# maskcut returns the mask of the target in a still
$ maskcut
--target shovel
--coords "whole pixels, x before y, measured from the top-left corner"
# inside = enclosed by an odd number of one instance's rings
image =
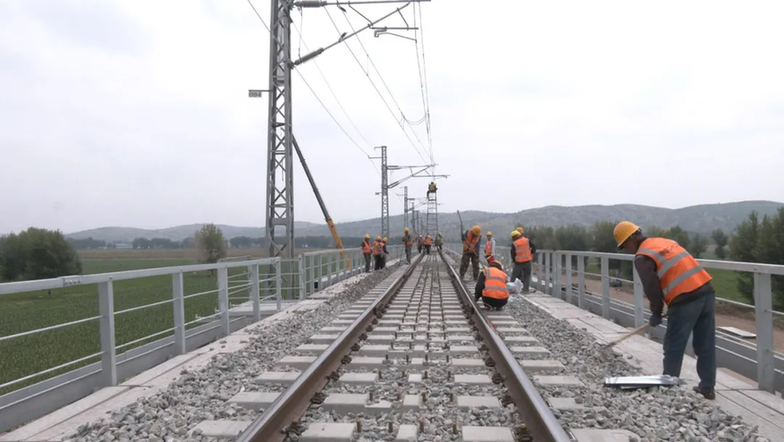
[[[612,342],[605,344],[603,347],[604,349],[612,347],[629,338],[634,335],[638,334],[650,326],[651,325],[647,323],[642,326],[633,330],[616,340]]]

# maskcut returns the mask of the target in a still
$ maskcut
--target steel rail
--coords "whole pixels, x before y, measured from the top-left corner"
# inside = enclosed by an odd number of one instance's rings
[[[444,256],[443,251],[438,251],[458,292],[472,309],[472,319],[476,328],[482,337],[490,355],[495,363],[495,367],[502,376],[505,384],[529,432],[535,441],[562,442],[572,442],[571,438],[559,423],[547,404],[525,373],[514,355],[484,316],[457,273]]]
[[[273,402],[263,414],[256,419],[237,437],[236,442],[282,442],[286,437],[286,431],[293,422],[298,421],[310,405],[310,399],[328,383],[328,376],[340,366],[343,356],[349,354],[353,345],[359,341],[359,337],[379,314],[378,307],[385,305],[394,294],[400,289],[424,256],[420,254],[404,273],[396,279],[383,295],[378,298],[298,377],[294,383]]]

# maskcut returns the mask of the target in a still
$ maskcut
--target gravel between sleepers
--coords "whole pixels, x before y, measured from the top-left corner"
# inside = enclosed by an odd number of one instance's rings
[[[253,420],[259,412],[226,402],[240,391],[259,391],[259,386],[252,381],[262,372],[275,370],[275,363],[330,323],[339,314],[396,270],[400,265],[393,265],[346,287],[339,296],[327,300],[317,309],[296,313],[291,319],[277,322],[254,332],[247,348],[232,354],[221,354],[214,356],[207,366],[196,371],[186,372],[177,380],[153,396],[141,399],[135,403],[117,410],[99,421],[80,426],[75,434],[70,435],[66,440],[79,442],[144,440],[153,442],[174,441],[206,441],[215,439],[202,436],[188,436],[188,431],[202,421],[216,419]]]
[[[558,360],[566,367],[563,374],[577,377],[587,386],[582,388],[539,387],[543,396],[570,397],[587,406],[586,410],[554,410],[555,415],[566,428],[586,428],[623,429],[638,435],[643,442],[668,441],[705,442],[768,441],[757,433],[757,428],[744,424],[741,418],[724,412],[712,402],[693,392],[690,387],[655,388],[626,391],[603,386],[604,378],[610,376],[629,376],[642,374],[620,355],[605,349],[589,334],[569,324],[566,320],[556,319],[521,297],[514,295],[505,311],[517,320],[552,353],[551,359]]]

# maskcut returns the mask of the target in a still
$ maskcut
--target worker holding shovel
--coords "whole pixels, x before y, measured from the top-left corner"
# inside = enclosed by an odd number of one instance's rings
[[[648,325],[655,327],[661,324],[664,304],[668,307],[668,323],[663,345],[664,351],[663,374],[680,378],[682,362],[688,340],[693,331],[693,346],[697,361],[697,370],[700,380],[699,386],[694,387],[694,391],[711,400],[715,399],[716,361],[715,338],[715,292],[710,282],[712,278],[686,250],[674,241],[663,238],[646,238],[639,227],[628,221],[622,221],[614,228],[614,237],[620,250],[635,254],[634,262],[646,296],[650,300],[651,316]]]

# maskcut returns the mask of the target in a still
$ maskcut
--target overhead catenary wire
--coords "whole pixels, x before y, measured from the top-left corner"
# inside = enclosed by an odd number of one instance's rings
[[[419,30],[415,31],[419,38],[415,38],[415,45],[420,82],[420,86],[422,93],[423,104],[425,113],[424,118],[426,122],[426,127],[430,157],[432,163],[435,163],[432,143],[431,120],[428,83],[427,78],[427,68],[425,56],[425,45],[424,36],[423,17],[421,8],[421,4],[414,4],[414,27],[417,28],[416,17],[417,19],[417,6],[419,9]],[[419,42],[421,39],[421,57],[422,61],[420,67]]]
[[[427,161],[420,150],[406,131],[403,123],[399,121],[395,113],[375,83],[370,76],[368,71],[362,65],[362,63],[348,44],[349,43],[344,41],[346,47],[362,70],[378,95],[404,134],[411,145],[423,161]],[[402,119],[406,120],[402,109],[392,93],[382,75],[374,63],[372,58],[359,37],[357,39],[369,62],[379,77],[381,81],[401,115]],[[341,35],[342,33],[327,8],[325,10],[337,33]],[[423,150],[427,150],[412,127],[411,131],[419,143]],[[354,33],[355,28],[344,12],[344,17]]]
[[[370,156],[348,132],[335,117],[304,76],[299,70],[293,69],[298,75],[333,121],[352,143],[366,156],[373,166],[374,169],[380,176],[380,172],[375,164],[370,158]],[[322,71],[317,67],[328,87],[335,97],[339,105],[344,112],[351,123],[366,143],[370,146],[370,144],[354,124],[352,120],[345,110],[332,89]],[[247,2],[250,6],[259,20],[272,37],[269,27],[253,5],[251,0],[247,0]],[[305,44],[307,51],[307,45]]]

